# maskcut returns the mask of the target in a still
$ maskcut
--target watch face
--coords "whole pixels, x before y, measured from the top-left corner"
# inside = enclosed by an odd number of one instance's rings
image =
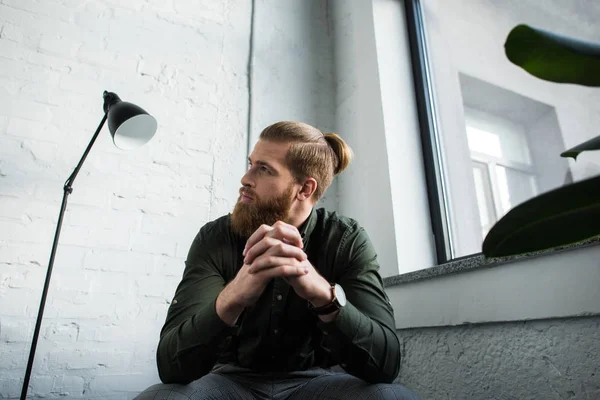
[[[341,307],[343,307],[346,305],[347,301],[345,293],[342,287],[338,284],[336,284],[335,287],[335,295],[337,300]]]

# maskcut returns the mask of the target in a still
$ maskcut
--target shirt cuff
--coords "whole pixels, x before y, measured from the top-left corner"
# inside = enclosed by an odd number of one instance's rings
[[[361,318],[364,317],[358,309],[349,302],[347,302],[345,306],[340,309],[338,314],[332,321],[326,322],[319,320],[319,325],[322,331],[326,334],[337,332],[348,338],[351,342],[357,333]]]
[[[227,325],[218,315],[216,309],[216,298],[205,310],[201,318],[194,318],[193,326],[199,336],[202,336],[209,331],[213,339],[214,338],[220,335],[224,332],[228,335],[237,332],[239,328],[238,324],[240,319],[238,317],[238,322],[233,326]]]

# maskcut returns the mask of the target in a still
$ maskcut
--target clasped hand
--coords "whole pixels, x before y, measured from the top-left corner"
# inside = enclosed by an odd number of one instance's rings
[[[303,249],[303,244],[301,236],[296,227],[280,221],[271,226],[265,224],[258,228],[248,240],[243,254],[244,258],[244,264],[235,279],[244,287],[246,296],[244,296],[245,306],[253,304],[258,298],[270,280],[277,277],[281,277],[285,279],[300,297],[316,305],[326,304],[331,300],[330,285],[315,269],[308,260],[307,256]]]

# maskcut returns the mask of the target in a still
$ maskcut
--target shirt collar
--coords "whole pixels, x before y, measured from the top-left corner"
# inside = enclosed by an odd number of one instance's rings
[[[306,245],[308,240],[310,237],[316,225],[317,221],[317,216],[316,209],[313,207],[309,216],[298,229],[302,239],[304,245]]]

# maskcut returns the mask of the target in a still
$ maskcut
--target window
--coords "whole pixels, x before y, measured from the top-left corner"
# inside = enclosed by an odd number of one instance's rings
[[[561,152],[598,135],[600,123],[600,89],[547,82],[533,76],[508,61],[504,53],[504,42],[511,29],[521,23],[594,42],[600,42],[600,3],[581,0],[565,2],[470,0],[447,1],[441,0],[406,0],[406,8],[426,173],[428,180],[431,215],[439,263],[481,251],[481,244],[489,229],[510,209],[532,197],[565,184],[600,174],[600,157],[593,153],[582,153],[576,162],[559,157]]]
[[[473,182],[475,190],[481,228],[481,241],[492,227],[509,209],[537,194],[536,173],[531,160],[527,136],[524,127],[496,117],[471,109],[465,108],[465,125],[467,138],[473,170]]]

